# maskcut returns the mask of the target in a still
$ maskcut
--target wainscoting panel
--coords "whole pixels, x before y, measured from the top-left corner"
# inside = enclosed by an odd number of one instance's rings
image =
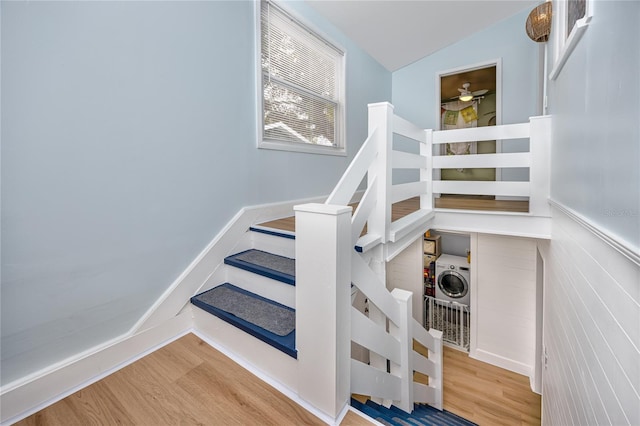
[[[553,210],[552,239],[545,254],[545,294],[544,343],[547,362],[543,372],[543,424],[601,424],[640,425],[640,266],[617,250],[584,226],[558,209]]]

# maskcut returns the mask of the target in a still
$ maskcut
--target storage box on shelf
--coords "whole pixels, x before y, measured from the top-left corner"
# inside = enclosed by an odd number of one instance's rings
[[[441,254],[441,238],[438,234],[438,236],[425,236],[423,243],[424,253],[426,254],[435,256],[437,259]]]

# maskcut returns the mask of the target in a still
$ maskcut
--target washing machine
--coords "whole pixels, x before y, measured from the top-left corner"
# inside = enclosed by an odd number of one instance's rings
[[[466,257],[455,256],[446,254],[442,254],[436,261],[436,299],[459,303],[469,306],[470,302],[470,267]]]

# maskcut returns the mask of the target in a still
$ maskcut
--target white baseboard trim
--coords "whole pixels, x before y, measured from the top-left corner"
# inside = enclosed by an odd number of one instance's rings
[[[90,385],[190,332],[192,325],[191,312],[188,311],[160,325],[134,335],[125,335],[75,356],[31,376],[28,380],[22,379],[4,386],[0,394],[2,407],[0,425],[10,425]]]
[[[475,350],[470,352],[470,357],[478,360],[522,375],[528,377],[531,381],[532,373],[532,367],[528,365],[484,350],[475,348]]]

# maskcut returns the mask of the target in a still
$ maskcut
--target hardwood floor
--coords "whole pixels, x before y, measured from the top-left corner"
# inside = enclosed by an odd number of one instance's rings
[[[192,425],[324,425],[322,421],[218,351],[212,348],[193,334],[189,334],[126,367],[21,421],[16,425],[58,425],[62,426],[83,425],[173,425],[177,424]]]
[[[192,334],[188,334],[126,367],[17,423],[21,426],[42,425],[175,425],[323,425],[322,421],[297,405],[291,400]],[[481,425],[540,425],[540,396],[530,391],[527,378],[469,358],[466,353],[445,347],[444,356],[444,408]],[[353,413],[347,413],[340,426],[366,426],[372,423]]]
[[[444,381],[444,408],[480,425],[541,425],[541,396],[531,391],[528,377],[523,376],[483,362],[470,358],[467,353],[445,346],[443,371]]]

